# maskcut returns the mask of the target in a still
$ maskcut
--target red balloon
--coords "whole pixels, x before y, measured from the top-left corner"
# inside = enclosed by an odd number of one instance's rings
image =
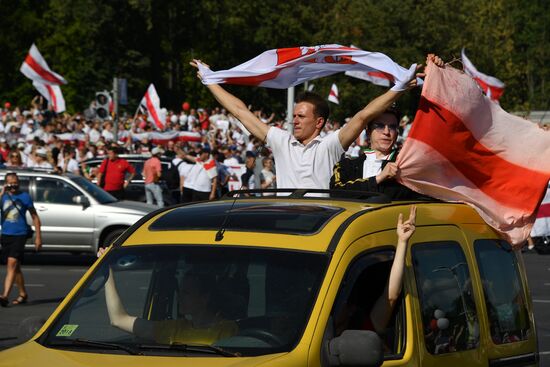
[[[11,107],[11,103],[9,102],[5,102],[4,106],[7,110],[8,109]]]
[[[190,108],[190,104],[188,102],[184,102],[182,105],[182,107],[184,111],[188,111]]]

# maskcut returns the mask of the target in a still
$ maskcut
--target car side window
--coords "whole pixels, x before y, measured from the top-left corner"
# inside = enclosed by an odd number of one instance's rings
[[[530,332],[530,325],[523,286],[521,281],[517,258],[510,244],[502,240],[495,240],[487,239],[474,241],[475,252],[482,280],[484,296],[489,318],[491,336],[494,343],[499,344],[512,343],[528,339]]]
[[[36,183],[36,201],[38,202],[60,204],[67,204],[76,205],[72,199],[80,194],[80,192],[70,185],[61,180],[49,178],[37,178]]]
[[[353,262],[348,269],[331,312],[333,322],[334,336],[340,336],[344,330],[368,330],[375,331],[370,315],[371,310],[375,303],[384,292],[386,286],[393,261],[394,253],[393,249],[383,251],[371,252],[362,255]],[[405,345],[405,335],[404,324],[405,306],[402,298],[395,307],[385,330],[378,333],[384,344],[384,359],[395,359],[402,355]]]
[[[416,244],[412,248],[412,256],[418,294],[422,314],[423,330],[426,347],[429,353],[435,354],[449,353],[478,348],[479,343],[479,325],[475,302],[473,298],[470,272],[463,251],[458,243],[449,241]]]

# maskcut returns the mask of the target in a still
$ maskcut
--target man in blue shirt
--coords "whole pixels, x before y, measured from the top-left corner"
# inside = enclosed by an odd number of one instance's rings
[[[5,183],[0,195],[1,229],[1,253],[2,261],[6,261],[7,265],[7,271],[4,283],[4,290],[0,298],[0,306],[5,307],[8,305],[8,297],[15,281],[19,292],[18,297],[11,303],[14,305],[26,303],[28,296],[24,284],[24,279],[21,270],[21,264],[24,254],[25,245],[27,238],[32,237],[32,230],[26,220],[26,212],[28,211],[32,218],[36,233],[35,238],[35,249],[39,251],[42,245],[40,226],[41,228],[41,223],[30,196],[27,192],[21,192],[19,189],[19,180],[16,173],[12,172],[5,175]]]

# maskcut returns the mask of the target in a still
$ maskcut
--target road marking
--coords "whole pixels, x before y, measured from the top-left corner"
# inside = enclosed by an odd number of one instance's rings
[[[30,283],[32,284],[25,283],[25,286],[28,287],[45,287],[45,284],[34,284]]]
[[[535,300],[537,299],[533,300],[534,303],[550,303],[550,300]]]

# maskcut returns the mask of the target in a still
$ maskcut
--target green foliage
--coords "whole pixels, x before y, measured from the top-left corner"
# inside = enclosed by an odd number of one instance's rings
[[[0,99],[25,106],[36,93],[31,83],[18,70],[31,44],[35,42],[52,69],[64,76],[70,83],[62,88],[70,112],[81,111],[87,108],[96,90],[111,89],[114,76],[128,79],[129,104],[126,112],[133,113],[148,85],[154,82],[164,106],[179,111],[182,101],[189,101],[193,105],[213,106],[216,102],[196,77],[196,72],[188,63],[194,58],[200,58],[217,70],[231,68],[271,48],[332,43],[353,44],[366,50],[383,52],[402,65],[407,67],[414,62],[422,63],[428,52],[438,53],[447,61],[459,56],[462,46],[479,70],[502,80],[508,85],[500,104],[507,110],[547,109],[550,95],[549,42],[550,6],[547,0],[466,0],[460,1],[434,0],[317,0],[289,1],[201,0],[0,0],[2,12],[0,39]],[[334,117],[341,120],[358,110],[385,89],[341,74],[313,81],[316,92],[327,96],[332,82],[339,86],[341,105],[331,105]],[[283,114],[286,107],[286,92],[282,90],[229,86],[229,90],[254,106]],[[400,107],[409,114],[413,114],[419,97],[417,92],[403,96]]]

